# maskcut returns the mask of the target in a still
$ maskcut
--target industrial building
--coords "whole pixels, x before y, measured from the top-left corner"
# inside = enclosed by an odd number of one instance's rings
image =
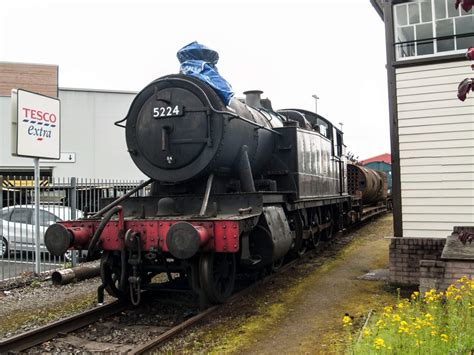
[[[58,97],[61,102],[62,131],[60,160],[41,160],[41,175],[57,177],[82,177],[102,179],[141,179],[145,176],[136,168],[129,156],[126,146],[124,129],[115,126],[114,122],[125,117],[136,92],[126,91],[97,90],[66,88],[58,87],[58,66],[52,65],[13,63],[0,63],[0,148],[0,175],[32,176],[33,172],[33,164],[32,159],[11,156],[11,90],[18,88],[54,97]]]
[[[455,8],[454,1],[450,0],[385,1],[371,0],[372,5],[385,24],[392,164],[394,225],[394,237],[390,251],[392,281],[403,283],[418,283],[420,260],[439,258],[447,236],[451,234],[455,226],[474,226],[474,99],[472,95],[463,103],[456,98],[458,85],[465,77],[472,77],[473,72],[465,55],[467,48],[474,45],[474,13]]]

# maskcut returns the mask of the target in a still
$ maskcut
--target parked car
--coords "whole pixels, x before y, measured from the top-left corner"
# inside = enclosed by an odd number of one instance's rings
[[[8,257],[11,252],[28,252],[35,251],[35,220],[34,205],[17,205],[6,207],[0,210],[0,257]],[[53,205],[40,205],[39,219],[40,227],[40,252],[47,252],[43,239],[44,234],[48,226],[62,220],[68,220],[72,219],[72,209],[69,207]],[[83,218],[83,212],[76,209],[76,218]]]

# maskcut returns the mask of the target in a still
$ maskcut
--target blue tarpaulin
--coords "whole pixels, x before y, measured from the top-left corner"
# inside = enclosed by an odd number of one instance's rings
[[[183,74],[193,76],[205,82],[210,85],[224,102],[227,106],[234,94],[230,85],[218,72],[216,65],[218,61],[219,57],[217,52],[195,41],[182,48],[177,52],[177,56],[181,64],[180,71]]]

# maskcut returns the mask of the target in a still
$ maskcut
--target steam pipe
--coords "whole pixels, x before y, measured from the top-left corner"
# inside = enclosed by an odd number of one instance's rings
[[[147,186],[153,182],[153,179],[149,179],[128,192],[108,205],[103,208],[92,216],[90,218],[94,219],[100,217],[105,213],[119,204],[123,201],[125,200],[135,193]]]
[[[114,214],[118,213],[123,208],[120,206],[114,206],[106,213],[104,217],[101,221],[91,240],[89,244],[88,250],[88,254],[87,258],[92,257],[93,253],[94,252],[99,239],[105,227],[110,220]]]

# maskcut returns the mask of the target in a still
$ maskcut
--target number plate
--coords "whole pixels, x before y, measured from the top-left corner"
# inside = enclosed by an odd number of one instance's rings
[[[184,113],[183,107],[178,105],[173,105],[175,106],[170,106],[154,107],[153,110],[153,117],[158,119],[171,117],[175,117],[182,116]]]

